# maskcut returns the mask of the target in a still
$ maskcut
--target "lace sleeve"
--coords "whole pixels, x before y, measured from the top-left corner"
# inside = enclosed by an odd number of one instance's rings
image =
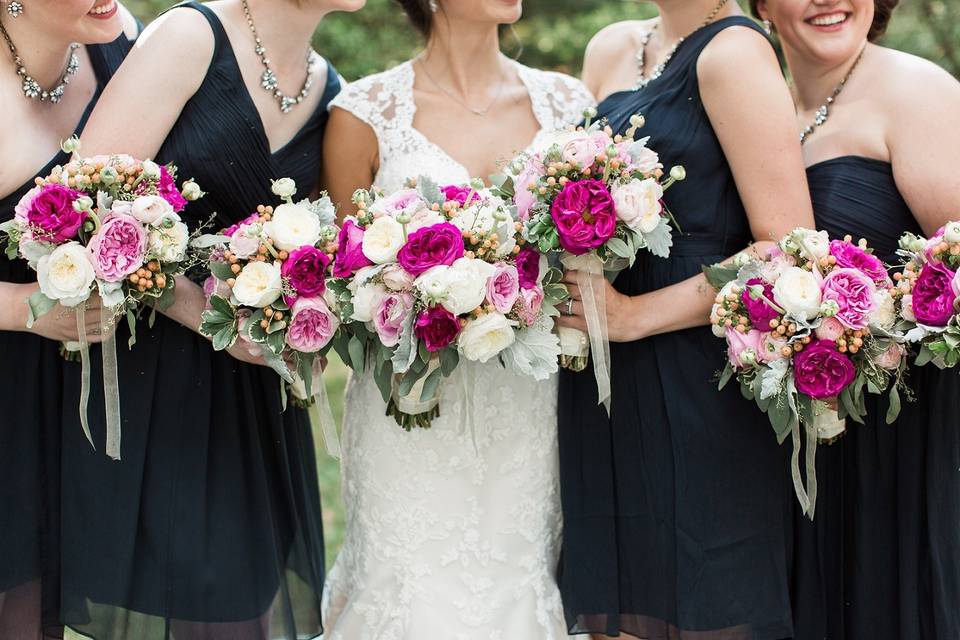
[[[398,76],[399,69],[394,69],[369,76],[348,84],[331,102],[328,108],[338,107],[350,113],[370,126],[382,142],[389,131],[395,128],[405,113],[403,93],[397,83],[403,81]]]
[[[556,129],[564,128],[573,124],[579,124],[583,119],[583,112],[587,107],[596,106],[596,102],[592,95],[583,83],[576,79],[565,74],[553,72],[545,72],[546,83],[549,89],[546,93],[548,105],[552,112]]]

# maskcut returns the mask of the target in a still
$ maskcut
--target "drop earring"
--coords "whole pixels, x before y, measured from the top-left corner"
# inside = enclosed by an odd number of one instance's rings
[[[429,3],[429,7],[431,12],[435,13],[439,10],[439,6],[437,0],[430,0]]]
[[[23,12],[23,7],[22,3],[18,0],[11,0],[7,5],[6,9],[9,15],[14,19],[19,17]]]
[[[773,30],[773,26],[771,21],[765,18],[762,22],[763,28],[767,35],[772,35]]]

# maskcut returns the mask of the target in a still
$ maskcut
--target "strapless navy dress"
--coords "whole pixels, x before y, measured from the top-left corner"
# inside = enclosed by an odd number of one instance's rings
[[[928,367],[912,367],[908,379],[917,394],[917,402],[904,404],[900,418],[893,425],[886,425],[887,395],[869,395],[866,425],[848,423],[848,431],[837,443],[817,449],[817,471],[821,489],[815,521],[811,522],[797,511],[793,599],[797,640],[926,640],[960,638],[960,430],[956,421],[960,411],[960,373]],[[837,237],[865,238],[882,260],[895,266],[898,240],[903,232],[923,233],[895,184],[891,164],[857,156],[844,156],[812,165],[807,172],[818,227]]]
[[[591,371],[561,374],[558,408],[564,539],[559,581],[571,633],[627,633],[643,639],[689,638],[770,640],[792,636],[788,567],[792,495],[787,448],[779,446],[766,417],[732,385],[718,392],[716,375],[725,365],[725,344],[707,326],[662,334],[633,342],[612,344],[612,405],[609,419],[598,401]],[[681,282],[746,247],[752,239],[748,221],[733,175],[700,98],[696,69],[699,54],[715,35],[730,27],[759,28],[743,16],[720,20],[692,34],[678,49],[662,76],[642,89],[612,94],[598,108],[616,132],[627,129],[631,114],[642,113],[647,121],[642,131],[665,165],[684,164],[689,178],[668,190],[665,199],[680,224],[669,259],[660,259],[642,251],[633,269],[621,274],[614,286],[627,295],[638,295]]]
[[[0,332],[0,350],[6,363],[0,369],[0,390],[3,409],[0,413],[0,637],[4,637],[4,630],[25,622],[24,617],[35,617],[39,606],[44,631],[51,635],[61,634],[59,609],[61,408],[62,363],[57,342],[22,332]],[[132,46],[125,34],[110,44],[86,46],[86,50],[96,77],[97,89],[76,127],[77,134],[81,131],[101,92]],[[36,282],[36,274],[25,261],[0,258],[0,281],[19,283]],[[35,185],[32,179],[0,200],[0,222],[13,218],[16,204]],[[67,155],[60,152],[46,166],[37,168],[36,175],[46,175],[57,165],[67,162]]]
[[[320,604],[325,572],[321,511],[313,436],[307,412],[292,405],[282,412],[280,378],[271,369],[241,363],[190,330],[159,314],[153,327],[140,321],[135,347],[128,351],[126,326],[118,328],[118,364],[121,389],[122,460],[116,463],[89,446],[82,435],[74,404],[79,388],[79,367],[73,367],[66,379],[65,438],[73,444],[64,464],[64,615],[66,624],[98,640],[191,638],[296,640],[321,634]],[[215,14],[205,6],[191,1],[182,5],[205,15],[216,42],[206,77],[183,110],[156,157],[178,164],[181,179],[194,178],[208,194],[185,209],[188,223],[196,225],[215,214],[214,228],[223,228],[248,216],[258,204],[273,204],[270,178],[293,177],[303,197],[318,185],[320,154],[329,101],[340,91],[339,75],[330,65],[321,101],[300,132],[284,147],[272,153],[257,110],[245,87],[229,38]],[[89,405],[94,442],[104,442],[102,390],[94,383]]]

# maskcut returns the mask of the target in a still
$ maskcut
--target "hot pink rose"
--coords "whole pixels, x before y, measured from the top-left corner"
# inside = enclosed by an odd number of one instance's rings
[[[58,244],[66,242],[74,238],[87,216],[87,212],[77,212],[72,205],[82,194],[63,185],[51,183],[40,187],[26,207],[25,218],[31,230],[33,239]]]
[[[540,269],[541,255],[535,250],[528,245],[522,248],[516,256],[515,261],[519,276],[519,284],[521,289],[531,289],[538,286],[540,277]]]
[[[415,336],[424,342],[428,351],[433,352],[440,351],[455,340],[460,331],[460,324],[457,318],[443,307],[438,305],[420,312],[415,322],[414,329]]]
[[[955,304],[957,296],[953,289],[953,284],[957,274],[942,263],[930,263],[923,267],[914,287],[912,301],[912,308],[918,322],[928,326],[939,327],[946,326],[956,311]]]
[[[359,269],[373,264],[364,254],[362,250],[362,242],[364,231],[353,219],[346,219],[341,227],[338,238],[338,248],[334,263],[333,272],[334,277],[343,278],[351,276]]]
[[[441,192],[447,201],[456,201],[462,206],[468,206],[468,197],[470,197],[469,203],[479,202],[480,197],[473,188],[454,185],[448,185],[440,187]]]
[[[165,166],[160,166],[160,178],[158,186],[158,194],[168,202],[173,208],[175,212],[181,212],[185,207],[187,202],[181,194],[175,183],[171,174]]]
[[[525,325],[529,326],[535,323],[539,316],[542,306],[544,298],[544,292],[542,288],[538,286],[532,288],[520,289],[519,294],[519,299],[517,307],[517,314],[520,319]]]
[[[889,281],[889,276],[886,268],[882,262],[873,255],[848,242],[832,240],[829,249],[831,255],[836,258],[838,267],[859,270],[867,275],[877,284],[882,284]]]
[[[855,366],[848,356],[839,352],[833,342],[821,340],[809,344],[804,350],[794,356],[793,361],[796,387],[799,392],[820,400],[837,396],[854,381],[856,374]]]
[[[753,299],[751,296],[750,287],[754,285],[758,285],[763,287],[764,294],[768,300],[774,300],[773,291],[773,286],[765,282],[759,278],[752,278],[747,283],[747,287],[741,295],[741,300],[748,312],[752,325],[762,330],[768,329],[770,320],[778,318],[780,314],[774,309],[763,299]]]
[[[291,319],[286,334],[286,342],[292,349],[304,353],[314,353],[320,350],[328,344],[336,332],[339,326],[339,321],[329,308],[322,298],[299,298],[291,309]]]
[[[569,182],[558,194],[551,207],[551,215],[556,225],[561,246],[567,251],[575,255],[581,255],[602,245],[614,235],[617,222],[615,207],[612,197],[603,183],[597,179]]]
[[[846,327],[838,320],[834,317],[823,318],[820,325],[816,330],[816,337],[821,340],[826,340],[834,342],[845,333]]]
[[[399,342],[401,330],[408,315],[412,312],[414,301],[412,294],[408,293],[391,293],[384,296],[374,314],[373,321],[375,329],[382,344],[387,347],[396,346]]]
[[[750,367],[760,360],[763,335],[759,330],[751,330],[744,333],[731,329],[727,329],[726,338],[728,345],[728,359],[731,365],[739,369]]]
[[[444,222],[419,229],[409,235],[407,242],[398,253],[397,260],[404,269],[415,276],[418,276],[435,266],[444,265],[448,266],[464,255],[464,244],[461,232],[457,227],[449,223]]]
[[[542,162],[538,159],[534,159],[527,163],[516,179],[514,186],[514,203],[517,207],[518,218],[525,221],[529,219],[530,213],[537,200],[531,189],[535,187],[543,172]]]
[[[107,282],[119,282],[142,266],[145,256],[147,236],[145,227],[132,216],[124,214],[111,214],[97,233],[92,237],[88,246],[95,272],[98,278]]]
[[[288,259],[281,265],[281,276],[289,282],[290,286],[296,293],[298,297],[313,297],[322,295],[325,290],[325,283],[326,271],[330,261],[327,254],[313,246],[304,246],[290,252]]]
[[[496,263],[493,275],[487,280],[487,299],[497,311],[503,314],[509,313],[518,298],[520,290],[519,285],[519,276],[516,267],[505,263]]]
[[[841,324],[850,329],[862,329],[868,326],[871,314],[877,309],[877,303],[875,298],[876,287],[872,279],[859,270],[850,268],[840,268],[833,271],[825,277],[821,286],[823,301],[835,301],[839,307],[839,311],[835,317]]]

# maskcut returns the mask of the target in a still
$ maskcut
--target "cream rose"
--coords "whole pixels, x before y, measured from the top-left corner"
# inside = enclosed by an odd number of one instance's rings
[[[265,223],[264,228],[266,232],[273,240],[276,247],[282,250],[291,251],[306,245],[315,245],[321,237],[322,226],[316,214],[306,207],[294,204],[282,204],[274,210],[271,220]]]
[[[366,230],[362,239],[362,251],[367,258],[376,264],[384,264],[397,261],[397,254],[405,242],[403,226],[394,218],[390,216],[380,216]]]
[[[84,302],[89,297],[95,274],[88,250],[77,242],[69,242],[58,247],[50,254],[39,259],[37,268],[38,280],[41,292],[50,299],[58,301],[65,306],[72,307]]]
[[[233,295],[237,302],[242,305],[258,308],[266,307],[278,299],[282,292],[282,280],[280,267],[274,263],[258,262],[249,262],[237,276],[233,291]]]
[[[130,212],[133,217],[145,224],[153,224],[162,218],[174,213],[172,206],[163,198],[159,196],[142,196],[133,201]]]
[[[486,297],[488,280],[495,272],[494,266],[481,260],[475,260],[460,258],[452,265],[435,267],[422,274],[415,282],[415,286],[433,301],[438,303],[455,315],[461,315],[469,312],[480,306]]]
[[[950,243],[960,243],[960,222],[954,221],[946,224],[944,228],[943,241]]]
[[[240,226],[234,233],[231,238],[229,245],[229,250],[239,258],[244,259],[251,257],[257,253],[261,243],[260,236],[263,230],[260,223],[252,223]]]
[[[660,201],[663,196],[663,190],[660,184],[653,178],[641,180],[635,179],[624,185],[618,185],[612,191],[617,217],[633,230],[642,233],[649,233],[655,230],[660,223],[662,205]]]
[[[150,256],[154,256],[163,262],[179,262],[185,259],[190,235],[187,225],[183,223],[177,214],[172,213],[167,217],[162,219],[151,227],[148,236],[148,251]]]
[[[514,325],[504,315],[497,313],[489,313],[466,323],[458,338],[458,350],[468,360],[484,363],[501,353],[505,349],[514,343],[515,339]]]
[[[878,289],[874,296],[874,300],[876,308],[870,317],[869,325],[885,330],[891,329],[896,323],[896,314],[895,301],[887,289]]]
[[[917,322],[917,320],[912,307],[912,294],[906,294],[901,299],[901,314],[904,319],[910,322]]]
[[[381,304],[383,299],[387,294],[387,290],[381,284],[369,282],[356,288],[354,292],[352,301],[353,307],[352,320],[362,322],[371,322],[374,316]]]
[[[795,317],[810,320],[819,315],[821,300],[821,290],[816,278],[812,273],[798,267],[791,267],[786,269],[774,285],[774,300],[785,309],[787,313]]]
[[[812,253],[814,258],[818,260],[829,255],[830,244],[830,240],[826,231],[816,231],[801,228],[794,231],[792,235],[794,240],[801,248],[805,256],[811,257],[807,254]]]

